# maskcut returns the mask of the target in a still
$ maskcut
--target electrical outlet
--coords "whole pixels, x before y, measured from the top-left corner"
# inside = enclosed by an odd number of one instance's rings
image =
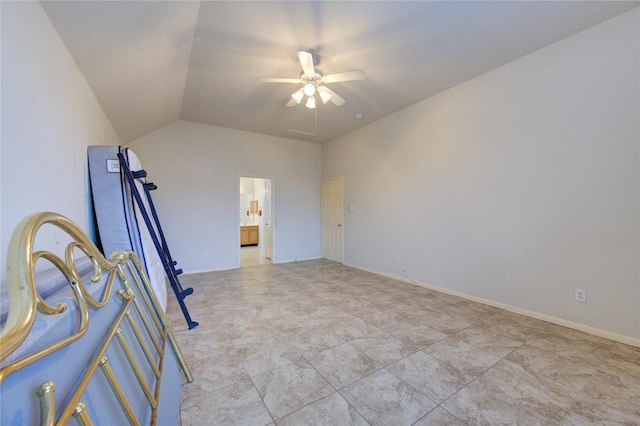
[[[396,256],[395,259],[396,263],[399,264],[400,264],[400,256]]]
[[[417,260],[416,263],[416,268],[421,268],[422,264],[423,263],[419,260]]]
[[[575,300],[580,302],[585,303],[587,302],[587,293],[586,289],[580,289],[576,288],[575,291]]]
[[[202,251],[201,253],[201,257],[204,258],[208,257],[207,256],[207,252],[206,251]]]

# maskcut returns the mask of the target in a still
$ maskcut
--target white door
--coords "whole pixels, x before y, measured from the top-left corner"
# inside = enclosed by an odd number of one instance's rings
[[[323,258],[342,263],[343,259],[342,247],[343,243],[343,181],[341,176],[336,178],[326,179],[322,180],[322,242]]]
[[[265,179],[264,182],[265,187],[263,219],[264,221],[264,239],[265,257],[272,261],[272,250],[273,233],[272,213],[271,209],[272,197],[272,183],[271,179]]]

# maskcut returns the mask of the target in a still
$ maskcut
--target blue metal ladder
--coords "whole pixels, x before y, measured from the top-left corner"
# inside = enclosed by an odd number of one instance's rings
[[[161,260],[165,271],[186,321],[190,330],[196,327],[200,324],[192,320],[184,301],[185,297],[193,293],[193,288],[183,288],[177,276],[182,273],[182,269],[175,269],[177,262],[172,259],[150,194],[150,191],[158,188],[155,184],[141,181],[151,212],[155,226],[152,224],[151,219],[136,185],[136,179],[146,178],[147,174],[145,170],[131,172],[128,162],[122,152],[117,154],[120,164],[121,169],[131,189],[131,192],[139,208],[154,244],[157,252]]]

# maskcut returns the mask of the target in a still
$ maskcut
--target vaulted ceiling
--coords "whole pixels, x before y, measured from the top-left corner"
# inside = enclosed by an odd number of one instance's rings
[[[327,141],[569,36],[639,5],[637,1],[257,1],[42,1],[44,8],[87,80],[123,142],[127,143],[176,120],[181,119],[269,135],[319,142]],[[331,83],[327,86],[347,101],[344,105],[320,104],[314,111],[302,105],[287,107],[290,96],[301,85],[257,82],[256,77],[300,77],[301,66],[296,54],[298,50],[311,51],[318,60],[316,67],[326,74],[362,69],[367,74],[364,80]]]

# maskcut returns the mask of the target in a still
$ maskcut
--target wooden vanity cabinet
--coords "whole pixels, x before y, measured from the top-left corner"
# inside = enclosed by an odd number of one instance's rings
[[[241,242],[241,246],[248,245],[257,245],[259,242],[259,225],[250,225],[248,226],[241,226],[240,229]]]

